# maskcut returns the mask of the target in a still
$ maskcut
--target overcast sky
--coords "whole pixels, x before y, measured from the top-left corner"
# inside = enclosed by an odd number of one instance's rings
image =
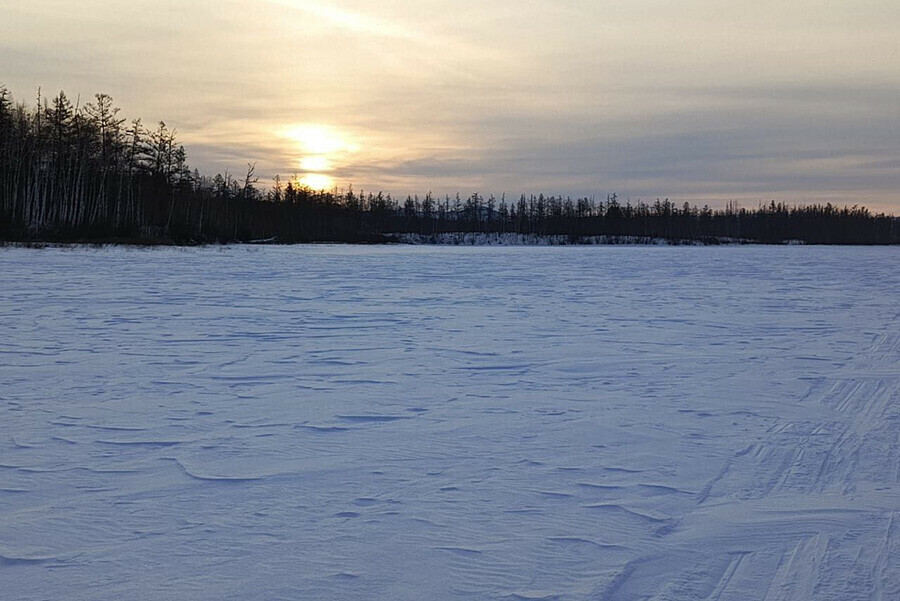
[[[394,193],[550,193],[607,195],[646,200],[664,197],[719,206],[734,198],[749,206],[772,199],[794,202],[833,201],[900,212],[900,2],[896,0],[593,0],[176,0],[0,0],[0,79],[18,99],[31,101],[39,85],[48,96],[64,88],[71,98],[109,92],[126,115],[175,127],[193,165],[205,173],[240,172],[252,161],[266,181],[277,173],[312,183]]]

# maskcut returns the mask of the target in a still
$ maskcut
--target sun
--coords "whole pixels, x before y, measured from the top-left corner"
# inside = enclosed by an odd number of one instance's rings
[[[316,155],[314,156],[308,156],[301,159],[300,163],[300,167],[303,171],[310,172],[317,172],[330,171],[332,168],[332,162],[325,156]]]
[[[352,141],[352,137],[333,126],[311,123],[286,126],[279,132],[280,136],[289,142],[292,148],[292,153],[297,153],[297,164],[301,172],[296,179],[296,184],[314,190],[330,191],[335,188],[335,180],[325,173],[333,171],[337,168],[346,168],[351,156],[359,152],[359,146]]]
[[[283,131],[283,135],[298,144],[305,155],[332,155],[345,152],[355,152],[357,147],[349,141],[334,128],[328,126],[316,124],[306,124],[290,127]]]
[[[309,189],[317,191],[325,191],[333,189],[335,185],[334,179],[327,175],[318,173],[307,173],[298,178],[298,184]]]

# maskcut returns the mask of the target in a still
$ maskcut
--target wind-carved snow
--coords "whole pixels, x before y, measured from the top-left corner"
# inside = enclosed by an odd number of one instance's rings
[[[900,307],[900,257],[894,249],[789,247],[469,248],[316,246],[182,249],[7,249],[0,252],[0,581],[8,599],[556,599],[887,600],[900,598]]]

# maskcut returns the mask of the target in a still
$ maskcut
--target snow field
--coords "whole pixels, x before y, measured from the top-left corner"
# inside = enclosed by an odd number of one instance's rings
[[[753,247],[604,247],[482,248],[302,246],[177,249],[0,249],[0,589],[8,599],[274,599],[849,600],[900,599],[900,370],[900,256],[891,248]]]

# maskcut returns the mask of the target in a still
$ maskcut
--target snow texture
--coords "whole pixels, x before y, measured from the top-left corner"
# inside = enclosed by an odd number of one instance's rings
[[[0,259],[0,597],[12,600],[176,599],[593,600],[900,600],[900,302],[900,256],[894,248],[730,247],[568,247],[477,248],[304,246],[176,249],[4,249]]]

